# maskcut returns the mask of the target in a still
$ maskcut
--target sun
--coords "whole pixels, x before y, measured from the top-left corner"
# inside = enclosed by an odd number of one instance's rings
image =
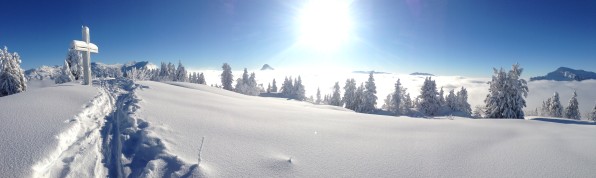
[[[320,50],[331,50],[339,47],[349,39],[352,28],[352,20],[350,16],[350,3],[346,0],[311,0],[301,9],[298,20],[299,22],[299,26],[300,44]]]

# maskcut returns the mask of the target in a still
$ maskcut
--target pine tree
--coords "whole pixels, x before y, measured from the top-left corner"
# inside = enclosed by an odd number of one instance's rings
[[[275,79],[273,79],[272,86],[272,92],[277,93],[278,91],[278,87],[277,87]]]
[[[301,76],[298,76],[294,83],[294,97],[297,101],[298,100],[302,101],[306,99],[305,92],[305,88],[303,84],[302,83]]]
[[[343,103],[345,103],[345,108],[352,110],[355,110],[356,106],[355,104],[355,100],[356,84],[354,79],[353,78],[351,79],[347,79],[344,88],[344,94],[342,100]]]
[[[492,118],[512,118],[523,119],[524,117],[523,107],[527,106],[524,97],[527,97],[528,88],[525,80],[520,78],[523,69],[519,67],[519,64],[515,64],[507,74],[502,68],[499,70],[493,69],[494,73],[489,87],[489,93],[486,98],[485,101],[486,106],[485,117]]]
[[[595,105],[592,111],[589,115],[588,119],[592,121],[596,121],[596,105]]]
[[[560,98],[558,92],[555,92],[551,100],[550,109],[550,116],[555,117],[563,117],[563,107],[561,103],[560,102]]]
[[[22,68],[20,66],[21,61],[20,57],[17,52],[13,53],[8,52],[7,46],[3,48],[5,49],[0,50],[0,97],[26,91],[27,87],[26,82],[23,72]]]
[[[198,83],[201,84],[206,84],[206,81],[203,73],[200,73],[198,77]]]
[[[361,85],[357,88],[355,96],[356,96],[355,103],[356,107],[355,111],[358,112],[362,112],[366,111],[363,109],[365,108],[364,103],[365,98],[364,94],[365,92],[365,88],[363,83],[361,83]]]
[[[75,80],[78,80],[82,78],[83,76],[83,70],[82,53],[73,49],[69,49],[69,50],[67,53],[66,62]]]
[[[451,111],[455,111],[458,110],[457,101],[458,103],[454,90],[450,90],[448,95],[447,96],[445,100],[446,107],[450,109]]]
[[[439,106],[440,108],[445,106],[445,100],[443,87],[441,87],[439,91]]]
[[[569,102],[568,106],[565,110],[565,117],[571,119],[580,120],[581,116],[578,105],[577,96],[576,90],[575,92],[574,90],[573,95]]]
[[[317,104],[321,104],[321,95],[319,87],[318,86],[316,95],[316,99],[315,103]]]
[[[269,83],[267,88],[266,91],[267,93],[271,93],[271,84]]]
[[[404,97],[403,106],[401,110],[402,110],[402,114],[409,114],[411,110],[411,108],[414,108],[414,106],[411,98],[409,93],[407,93]]]
[[[228,63],[224,63],[222,67],[223,71],[221,75],[221,81],[223,89],[231,91],[233,90],[232,86],[233,80],[232,70]]]
[[[55,83],[58,84],[65,83],[69,82],[74,81],[74,78],[67,62],[68,61],[65,61],[63,66],[61,70],[61,75],[55,78]]]
[[[432,77],[427,77],[425,80],[421,90],[420,100],[418,104],[419,111],[432,116],[437,114],[439,110],[440,105],[439,102],[438,94],[435,81],[430,78]]]
[[[333,87],[333,92],[331,98],[329,100],[329,104],[335,106],[342,106],[340,90],[339,82],[336,82],[334,86]]]
[[[392,112],[397,115],[398,115],[402,114],[404,98],[404,94],[405,90],[401,85],[400,79],[398,79],[395,84],[394,87],[394,92],[388,96],[389,102],[388,107],[387,105],[388,111]]]
[[[366,113],[370,113],[374,111],[376,109],[377,99],[376,92],[377,94],[376,87],[374,81],[373,72],[371,71],[369,75],[369,78],[365,85],[364,97],[363,104],[362,112]]]
[[[293,93],[292,89],[293,90],[294,89],[293,84],[291,77],[290,78],[286,77],[284,80],[283,84],[282,82],[281,92],[284,97],[291,98]]]
[[[456,104],[457,110],[462,112],[466,114],[466,115],[470,115],[472,110],[471,111],[471,107],[467,100],[468,98],[468,96],[466,88],[462,87],[457,93],[456,98]]]

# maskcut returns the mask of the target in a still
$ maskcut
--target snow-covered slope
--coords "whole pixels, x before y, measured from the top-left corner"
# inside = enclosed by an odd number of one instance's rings
[[[47,166],[55,162],[60,162],[60,164],[68,164],[68,160],[57,160],[62,151],[66,149],[74,141],[73,138],[80,129],[81,123],[87,115],[81,114],[83,111],[96,112],[94,106],[90,101],[99,94],[96,88],[71,83],[67,83],[50,87],[33,89],[17,94],[6,96],[0,98],[0,149],[0,177],[25,177],[32,176],[36,177],[40,175],[39,173],[48,171]]]
[[[180,169],[186,169],[194,174],[216,177],[591,177],[596,174],[596,156],[593,152],[596,148],[596,126],[588,122],[553,119],[515,120],[427,119],[360,114],[329,106],[319,106],[276,98],[266,98],[247,96],[201,85],[180,83],[174,85],[154,82],[139,82],[142,86],[136,91],[139,101],[135,116],[148,123],[144,132],[155,139],[151,143],[166,155],[175,155],[179,162],[170,162],[159,159],[147,163],[146,174],[165,176]],[[202,136],[206,138],[201,155],[202,161],[197,170],[196,164]]]
[[[588,71],[582,70],[577,70],[565,67],[561,67],[556,70],[547,74],[548,75],[535,77],[530,78],[530,81],[541,80],[545,80],[564,81],[579,81],[592,79],[596,79],[596,73]]]

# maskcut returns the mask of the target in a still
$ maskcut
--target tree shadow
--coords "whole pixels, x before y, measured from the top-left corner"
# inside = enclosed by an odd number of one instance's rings
[[[562,119],[546,118],[535,118],[530,120],[540,121],[556,123],[564,124],[568,124],[585,125],[596,125],[596,123],[587,121],[577,120]]]

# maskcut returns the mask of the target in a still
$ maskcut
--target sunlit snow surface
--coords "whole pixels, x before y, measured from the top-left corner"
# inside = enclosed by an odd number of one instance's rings
[[[242,95],[202,85],[182,83],[137,82],[145,87],[135,93],[140,97],[138,116],[149,123],[147,130],[150,135],[160,138],[169,154],[176,155],[187,164],[196,164],[198,150],[202,136],[207,137],[203,146],[201,166],[194,174],[218,177],[590,177],[596,174],[596,156],[592,150],[596,149],[596,125],[590,122],[553,119],[517,120],[495,120],[487,119],[475,120],[463,118],[447,119],[428,119],[360,114],[329,106],[321,106],[277,98],[265,98]],[[155,168],[168,167],[163,162],[154,161]]]

